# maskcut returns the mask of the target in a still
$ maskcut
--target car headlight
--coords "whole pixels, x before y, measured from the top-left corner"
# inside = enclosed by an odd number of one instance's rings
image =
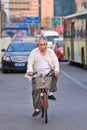
[[[10,61],[10,57],[6,56],[3,56],[3,60]]]

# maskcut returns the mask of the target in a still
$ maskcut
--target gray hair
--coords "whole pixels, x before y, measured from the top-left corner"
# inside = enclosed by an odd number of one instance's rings
[[[41,37],[38,42],[39,45],[40,41],[42,41],[42,40],[46,42],[47,45],[47,43],[46,38],[42,36]]]

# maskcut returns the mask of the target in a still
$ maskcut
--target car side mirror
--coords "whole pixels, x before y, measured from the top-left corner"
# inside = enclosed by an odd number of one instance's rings
[[[5,52],[5,49],[1,49],[2,52]]]

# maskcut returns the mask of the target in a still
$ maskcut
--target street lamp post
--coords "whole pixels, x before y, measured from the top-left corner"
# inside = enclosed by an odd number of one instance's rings
[[[40,24],[40,28],[41,26],[41,0],[39,0],[39,12]]]

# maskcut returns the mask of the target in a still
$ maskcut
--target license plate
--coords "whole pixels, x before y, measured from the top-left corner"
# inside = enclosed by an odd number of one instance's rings
[[[24,67],[25,65],[25,63],[15,63],[15,66],[18,67]]]

